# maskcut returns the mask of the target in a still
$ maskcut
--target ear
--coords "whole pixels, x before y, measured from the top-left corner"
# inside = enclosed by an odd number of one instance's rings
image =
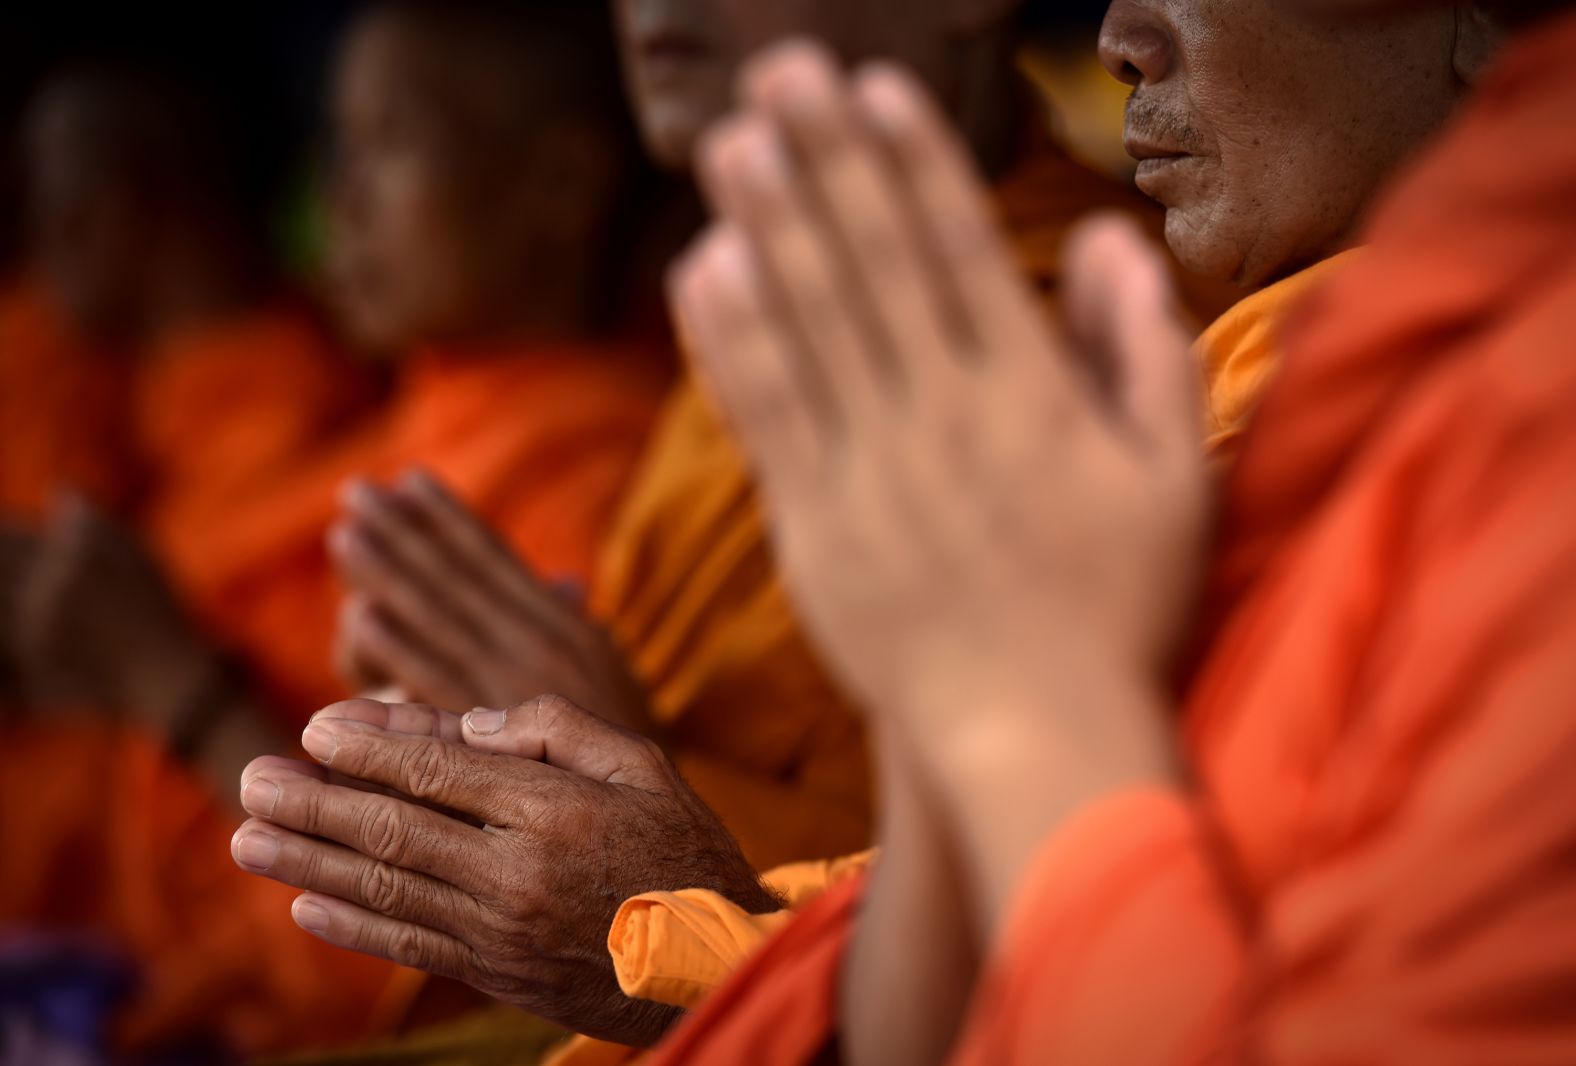
[[[962,32],[977,32],[998,26],[1016,17],[1024,6],[1026,0],[947,0],[952,29]]]
[[[1456,0],[1455,7],[1456,33],[1452,56],[1453,69],[1461,82],[1469,87],[1476,86],[1482,72],[1497,52],[1504,37],[1504,27],[1485,5],[1475,0]]]

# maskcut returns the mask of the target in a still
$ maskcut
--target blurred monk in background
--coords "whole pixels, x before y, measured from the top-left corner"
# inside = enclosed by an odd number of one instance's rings
[[[603,527],[642,442],[666,376],[662,341],[623,330],[618,275],[634,160],[605,25],[566,6],[404,4],[378,10],[359,23],[345,51],[336,108],[334,292],[355,335],[396,357],[394,390],[379,409],[329,416],[337,392],[305,374],[269,378],[299,331],[250,311],[223,258],[213,263],[213,300],[200,288],[153,343],[139,316],[114,316],[151,356],[135,415],[144,450],[168,491],[152,496],[142,522],[168,568],[169,580],[100,514],[76,503],[62,507],[63,549],[29,569],[23,654],[116,712],[145,678],[159,706],[112,730],[29,722],[5,751],[6,921],[105,931],[140,964],[145,978],[121,1017],[124,1046],[157,1047],[201,1034],[240,1051],[320,1045],[393,1027],[418,987],[411,974],[328,952],[278,921],[287,914],[274,888],[260,894],[223,856],[233,817],[179,763],[223,767],[278,747],[279,727],[298,728],[307,710],[343,692],[330,660],[339,589],[323,544],[343,483],[352,476],[388,477],[419,463],[437,472],[544,573],[583,585]],[[304,410],[331,433],[284,432]],[[149,299],[162,308],[165,289],[150,283]]]

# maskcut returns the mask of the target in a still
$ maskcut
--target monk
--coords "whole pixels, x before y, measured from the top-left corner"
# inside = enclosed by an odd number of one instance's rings
[[[910,804],[890,815],[880,867],[812,905],[654,1058],[660,1063],[761,1062],[1565,1062],[1576,1052],[1576,946],[1565,913],[1576,884],[1572,638],[1576,638],[1576,504],[1565,489],[1576,466],[1576,372],[1559,355],[1576,320],[1576,148],[1555,131],[1576,99],[1576,82],[1555,59],[1576,40],[1576,19],[1566,7],[1508,44],[1448,133],[1387,192],[1366,231],[1366,251],[1312,294],[1289,330],[1287,364],[1249,428],[1209,539],[1212,502],[1196,448],[1196,385],[1159,263],[1123,224],[1091,225],[1070,251],[1069,331],[1047,331],[973,198],[961,153],[911,82],[878,70],[831,90],[869,122],[871,160],[898,159],[893,177],[928,217],[954,219],[958,250],[933,260],[969,332],[887,349],[899,362],[783,339],[758,279],[795,277],[745,223],[712,239],[678,284],[697,347],[762,472],[790,579],[810,621],[885,731],[904,740],[883,771],[911,775]],[[1467,58],[1487,55],[1493,28],[1435,7],[1395,14]],[[1128,32],[1174,48],[1189,32],[1161,5],[1123,12]],[[851,234],[812,207],[779,222],[835,255]],[[785,76],[807,94],[828,76],[796,56]],[[1179,697],[1168,682],[1181,647],[1202,648]],[[1138,91],[1162,93],[1165,76],[1148,70]],[[785,187],[822,179],[812,163]]]
[[[763,928],[782,925],[781,914],[756,922],[749,913],[756,901],[734,904],[715,891],[696,893],[652,893],[633,900],[618,912],[611,938],[631,945],[628,953],[654,961],[641,972],[641,965],[621,968],[616,975],[626,991],[633,989],[673,1006],[689,1006],[759,940]],[[1452,72],[1452,77],[1395,79],[1390,74],[1376,75],[1375,83],[1336,101],[1358,122],[1366,113],[1379,125],[1362,143],[1370,150],[1347,155],[1351,181],[1373,186],[1394,159],[1390,119],[1403,113],[1442,118],[1459,93],[1472,66],[1463,60],[1461,75],[1454,74],[1454,56],[1436,37],[1414,44],[1418,65],[1434,64]],[[1360,196],[1341,205],[1340,211],[1299,213],[1291,203],[1283,206],[1280,218],[1300,239],[1280,243],[1282,266],[1265,268],[1271,278],[1342,247],[1352,231],[1353,220],[1340,214],[1357,210],[1362,202]],[[1314,54],[1319,62],[1303,74],[1312,82],[1328,81],[1328,72],[1405,44],[1412,28],[1396,26],[1348,34]],[[336,903],[322,936],[375,951],[397,951],[393,930],[409,930],[409,926],[376,921],[360,910]],[[284,765],[272,762],[254,767],[247,776],[250,783],[260,777],[279,787],[282,796],[299,789],[298,804],[347,805],[334,816],[345,827],[366,800],[335,789],[322,790]],[[282,850],[270,874],[333,896],[350,891],[350,899],[366,903],[366,896],[347,887],[348,876],[330,877],[309,873],[316,844],[286,835],[291,848]],[[1284,141],[1266,147],[1263,155],[1231,160],[1223,180],[1241,181],[1263,172],[1263,164],[1312,139],[1288,128],[1277,132]],[[748,171],[747,137],[759,137],[759,131],[739,136],[741,143],[719,152],[714,168],[707,168],[719,201],[724,203],[729,176]],[[553,826],[537,818],[531,830],[559,840],[582,834],[605,841],[619,825],[618,821],[586,820],[577,825]],[[531,982],[525,982],[508,997],[537,1009],[555,1010],[572,1025],[594,1032],[605,1024],[598,1017],[565,1015],[563,1004],[542,1005],[544,998],[527,990]],[[555,894],[531,884],[519,887],[522,912],[537,915],[527,927],[539,935],[546,924],[539,916]],[[1274,8],[1263,7],[1236,22],[1239,43],[1259,36],[1277,15]],[[858,861],[796,869],[793,876],[822,883],[860,868]],[[767,109],[787,110],[770,78],[748,81],[748,91]],[[487,959],[489,949],[479,946],[468,923],[446,923],[442,929]],[[275,805],[266,816],[281,826],[302,829],[301,815]],[[399,900],[373,903],[374,912],[410,914],[415,908]],[[1219,241],[1227,253],[1244,250],[1251,243],[1228,232]],[[1234,77],[1233,68],[1221,57],[1209,76],[1219,79]],[[1307,169],[1327,168],[1327,162],[1312,151],[1301,163]],[[378,801],[381,817],[401,818],[401,808]],[[334,837],[367,853],[367,842],[354,835]],[[1314,109],[1300,119],[1307,124],[1325,120],[1325,113]],[[1213,235],[1201,230],[1188,236],[1205,248]],[[531,793],[530,777],[524,776],[513,785],[520,793]],[[1411,132],[1414,142],[1427,135],[1428,127],[1422,124]],[[378,725],[387,719],[363,708],[353,713],[372,716]],[[325,896],[306,896],[315,908],[324,905]],[[588,925],[581,935],[589,940],[601,930]],[[772,879],[791,896],[796,886]],[[254,822],[238,838],[266,827]],[[444,863],[421,866],[429,876]],[[313,811],[314,825],[327,814]],[[866,202],[857,210],[867,212],[874,209]],[[373,859],[388,860],[374,848]],[[445,970],[459,963],[445,959]],[[425,825],[419,832],[424,835],[433,828]],[[352,713],[341,708],[334,715]],[[1233,195],[1248,195],[1232,188]]]
[[[53,807],[92,808],[75,821],[36,817],[18,828],[17,850],[44,856],[26,878],[7,878],[7,916],[110,929],[153,975],[142,1000],[127,1006],[125,1044],[144,1048],[197,1029],[242,1052],[319,1045],[389,1031],[408,1011],[418,975],[323,949],[291,927],[277,888],[237,874],[219,844],[234,826],[224,809],[195,804],[193,782],[178,785],[168,757],[221,740],[244,715],[297,729],[308,709],[343,693],[328,656],[339,592],[323,543],[344,482],[355,475],[387,478],[423,462],[502,527],[511,545],[547,573],[583,582],[600,533],[643,438],[664,381],[659,346],[621,335],[603,282],[618,261],[624,174],[621,103],[572,11],[553,21],[491,5],[414,4],[374,12],[359,23],[347,48],[340,84],[335,289],[357,333],[400,356],[392,396],[381,413],[357,420],[246,492],[222,481],[222,455],[182,454],[196,486],[163,527],[177,589],[201,632],[227,651],[223,672],[178,705],[183,723],[120,759],[85,756],[80,736],[51,734],[34,741],[40,767],[65,759],[97,787],[68,774],[48,795]],[[218,425],[214,445],[251,448]],[[71,877],[93,891],[61,892]],[[165,423],[157,439],[173,441],[174,424]],[[20,790],[4,809],[23,812]]]

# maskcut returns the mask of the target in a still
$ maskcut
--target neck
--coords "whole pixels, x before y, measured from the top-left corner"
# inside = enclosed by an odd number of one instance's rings
[[[247,255],[231,245],[206,246],[199,239],[184,242],[177,240],[168,245],[162,262],[154,264],[147,309],[140,324],[140,343],[152,346],[180,332],[232,316],[253,303],[261,287],[260,273]]]

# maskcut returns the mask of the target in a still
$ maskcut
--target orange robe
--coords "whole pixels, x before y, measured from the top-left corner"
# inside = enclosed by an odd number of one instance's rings
[[[1087,806],[1045,841],[1001,930],[953,1058],[957,1063],[1426,1062],[1564,1063],[1576,1060],[1576,925],[1569,920],[1576,891],[1576,656],[1576,361],[1564,357],[1576,326],[1576,141],[1558,134],[1576,102],[1575,16],[1566,15],[1510,46],[1453,129],[1380,205],[1363,254],[1309,297],[1288,335],[1288,362],[1247,434],[1227,492],[1210,585],[1207,652],[1189,687],[1182,728],[1198,782],[1191,791],[1136,790]],[[655,1057],[660,1063],[807,1063],[833,1038],[836,982],[861,892],[857,879],[829,891],[751,961]]]
[[[627,900],[615,916],[607,942],[621,989],[630,996],[688,1009],[696,1007],[754,953],[792,920],[792,914],[830,889],[862,873],[875,856],[873,851],[833,860],[792,864],[766,872],[763,879],[789,905],[787,910],[754,915],[709,889],[646,893]],[[1339,264],[1348,262],[1358,253],[1349,250],[1296,273],[1238,302],[1205,330],[1194,347],[1206,380],[1206,448],[1221,465],[1229,463],[1238,435],[1258,396],[1281,361],[1283,327],[1300,300]],[[568,1045],[552,1060],[553,1066],[602,1066],[639,1060],[642,1052],[582,1037]]]
[[[748,470],[726,430],[692,381],[684,380],[671,397],[596,571],[591,609],[606,620],[653,695],[656,717],[669,728],[677,764],[705,800],[720,813],[757,869],[853,851],[867,845],[871,826],[867,759],[861,725],[821,670],[777,581]],[[1158,234],[1163,216],[1136,192],[1080,166],[1042,134],[1030,139],[1022,160],[995,189],[1000,213],[1022,268],[1041,293],[1053,294],[1059,280],[1061,247],[1069,227],[1085,212],[1101,208],[1133,211]],[[1189,281],[1190,305],[1209,320],[1239,292]]]
[[[325,551],[324,535],[339,513],[338,491],[349,477],[385,479],[419,465],[437,474],[545,577],[586,581],[605,527],[646,437],[663,383],[658,353],[623,344],[560,343],[495,350],[421,353],[400,366],[386,410],[287,470],[276,491],[213,495],[196,510],[206,521],[173,521],[163,540],[176,581],[212,633],[240,655],[275,701],[286,726],[298,730],[312,711],[347,694],[330,661],[337,611],[343,591]]]
[[[92,350],[73,333],[40,284],[23,278],[0,288],[0,520],[33,525],[44,519],[57,490],[71,487],[107,509],[121,510],[135,501],[141,481],[134,458],[127,415],[131,385],[131,360]]]

